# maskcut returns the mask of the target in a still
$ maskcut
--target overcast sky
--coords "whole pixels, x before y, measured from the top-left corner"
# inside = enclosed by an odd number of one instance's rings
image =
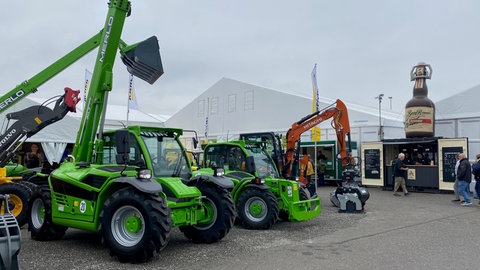
[[[154,35],[158,37],[165,73],[153,86],[136,78],[135,89],[141,111],[172,115],[223,77],[229,78],[260,86],[310,97],[312,93],[311,71],[317,63],[317,78],[320,96],[379,108],[375,97],[381,93],[386,94],[382,108],[389,109],[390,96],[394,111],[403,112],[404,105],[412,96],[413,83],[410,79],[411,68],[422,60],[433,67],[433,78],[428,82],[430,98],[435,102],[480,84],[480,1],[415,0],[387,1],[383,0],[343,1],[301,0],[244,0],[240,1],[224,0],[132,0],[132,15],[126,19],[122,39],[130,44],[135,43]],[[0,61],[1,69],[0,93],[4,94],[43,69],[98,32],[102,28],[108,11],[106,1],[93,0],[73,1],[58,0],[40,1],[8,1],[3,4],[0,26],[2,56]],[[42,86],[31,96],[48,98],[62,93],[65,86],[83,90],[85,69],[93,70],[96,51],[82,59]],[[127,104],[128,73],[118,57],[114,71],[114,89],[109,98],[110,104]]]

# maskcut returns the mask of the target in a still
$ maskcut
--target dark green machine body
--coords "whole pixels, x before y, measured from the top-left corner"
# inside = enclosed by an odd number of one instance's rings
[[[223,167],[225,171],[225,176],[229,177],[236,184],[231,193],[235,201],[239,217],[242,218],[242,222],[247,228],[258,229],[266,229],[270,227],[264,224],[274,223],[269,211],[276,211],[283,220],[298,221],[308,220],[317,217],[321,211],[320,199],[318,197],[310,198],[307,191],[303,190],[297,181],[289,180],[280,178],[277,166],[274,161],[264,148],[262,143],[257,142],[240,140],[221,143],[214,143],[206,145],[203,155],[203,168],[193,173],[210,175],[213,167]],[[260,193],[273,194],[270,196],[260,195]],[[244,198],[248,194],[255,199]],[[272,196],[274,200],[275,204],[269,202]],[[260,190],[260,192],[251,192],[252,189]],[[270,210],[274,207],[278,210]]]

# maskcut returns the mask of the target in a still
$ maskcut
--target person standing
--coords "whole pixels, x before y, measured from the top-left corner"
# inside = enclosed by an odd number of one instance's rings
[[[318,185],[322,186],[325,185],[325,176],[326,166],[325,162],[321,159],[318,160],[317,169],[317,181]]]
[[[321,150],[319,150],[317,156],[317,184],[321,186],[325,185],[325,179],[326,163],[327,157],[323,154]]]
[[[406,153],[405,154],[404,164],[409,165],[413,165],[414,163],[412,159],[410,154],[408,152]]]
[[[308,156],[306,166],[306,168],[305,175],[308,182],[307,187],[310,192],[311,197],[312,196],[315,194],[316,194],[316,188],[315,179],[313,179],[313,177],[315,173],[312,162],[311,161],[308,154]]]
[[[317,160],[325,160],[323,161],[327,160],[326,156],[323,154],[321,150],[318,151]]]
[[[461,203],[462,206],[468,206],[472,205],[472,203],[469,197],[469,185],[471,181],[471,174],[472,174],[470,162],[469,163],[468,159],[464,153],[460,153],[459,156],[460,161],[459,164],[457,171],[458,187],[459,194],[464,197],[464,202]]]
[[[393,193],[394,196],[401,196],[401,195],[397,193],[397,191],[401,185],[404,195],[406,196],[410,195],[406,187],[405,181],[406,175],[408,168],[404,162],[405,157],[405,153],[399,153],[395,164],[394,173],[394,179],[395,181]]]
[[[422,154],[424,153],[418,152],[417,154],[417,158],[415,164],[416,165],[430,165],[430,160],[426,157]]]
[[[456,202],[460,202],[460,196],[458,188],[458,182],[457,173],[460,161],[459,156],[459,154],[457,154],[456,157],[456,162],[454,174],[455,179],[453,187],[454,191],[455,199],[451,201]]]
[[[480,196],[480,161],[479,163],[480,158],[480,154],[477,154],[476,156],[476,160],[473,162],[472,167],[472,174],[473,174],[476,181],[475,188],[475,190],[477,194],[477,196]],[[480,205],[480,202],[479,203]]]
[[[33,143],[35,144],[31,144],[31,151],[26,154],[25,162],[25,166],[28,168],[32,168],[43,167],[44,158],[43,157],[42,153],[39,152],[39,148],[37,144]]]

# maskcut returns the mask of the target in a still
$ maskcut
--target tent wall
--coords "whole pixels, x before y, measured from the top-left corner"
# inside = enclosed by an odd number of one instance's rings
[[[282,92],[226,78],[223,78],[216,83],[165,122],[164,126],[196,130],[201,140],[205,140],[205,133],[211,139],[222,141],[238,139],[240,133],[261,132],[275,132],[285,135],[291,125],[311,113],[312,98]],[[354,104],[346,104],[349,111],[349,119],[351,123],[352,139],[359,142],[366,141],[378,141],[378,109]],[[400,114],[384,111],[382,115],[382,123],[386,137],[403,134],[403,120]],[[331,119],[320,124],[322,140],[336,140],[336,136],[331,124]],[[320,108],[324,108],[333,104],[335,100],[320,97]],[[310,132],[305,132],[302,137],[302,141],[310,141]]]
[[[440,136],[448,138],[467,137],[468,139],[469,159],[474,160],[476,155],[480,153],[480,117],[473,117],[471,118],[442,119],[436,121],[435,130],[436,128],[436,136]]]

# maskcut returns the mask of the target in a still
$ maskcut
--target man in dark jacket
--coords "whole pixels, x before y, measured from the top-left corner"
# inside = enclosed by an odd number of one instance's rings
[[[476,181],[475,188],[475,190],[477,194],[477,196],[480,196],[480,154],[477,154],[476,156],[476,160],[473,162],[472,167],[472,174],[473,174]],[[480,205],[480,202],[479,203]]]
[[[457,172],[458,186],[459,194],[464,197],[464,202],[461,203],[462,206],[468,206],[472,205],[472,203],[469,197],[469,188],[468,188],[471,181],[471,167],[470,163],[468,159],[464,153],[460,153],[459,156],[460,161],[459,164]]]
[[[405,153],[400,153],[394,165],[394,181],[395,179],[393,194],[395,196],[402,196],[396,192],[399,188],[401,186],[405,196],[411,195],[410,194],[406,187],[405,181],[406,175],[407,170],[408,172],[408,168],[404,162],[405,157]]]

